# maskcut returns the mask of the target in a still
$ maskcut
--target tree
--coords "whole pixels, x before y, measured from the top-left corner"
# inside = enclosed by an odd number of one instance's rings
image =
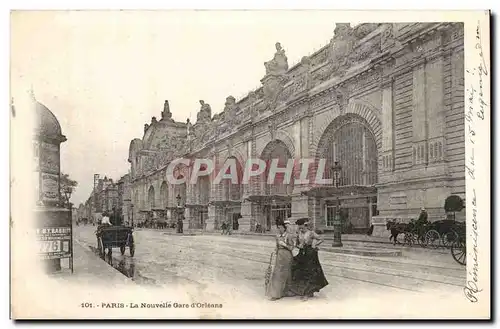
[[[456,195],[450,195],[450,196],[446,198],[444,206],[445,211],[448,212],[453,212],[453,217],[455,220],[455,212],[460,212],[464,207],[464,202],[462,198],[460,196]]]
[[[69,191],[73,192],[76,187],[77,187],[78,183],[77,181],[71,179],[68,174],[61,173],[60,176],[60,200],[61,204],[67,205],[68,201],[66,198],[65,191],[71,190]]]

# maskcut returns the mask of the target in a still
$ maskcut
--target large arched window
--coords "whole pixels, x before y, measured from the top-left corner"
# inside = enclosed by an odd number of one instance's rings
[[[337,161],[338,161],[342,168],[339,178],[339,186],[345,186],[356,185],[367,186],[377,184],[377,168],[378,164],[377,157],[377,146],[374,136],[362,118],[355,115],[346,115],[335,120],[327,129],[324,134],[320,143],[320,157],[325,158],[327,166],[324,176],[327,178],[332,178],[332,171],[328,169]]]
[[[198,185],[199,204],[205,205],[209,203],[210,193],[210,177],[208,176],[202,176],[198,178],[197,186]]]
[[[160,191],[161,199],[161,204],[162,208],[164,208],[168,206],[168,187],[166,182],[164,180],[161,185]]]
[[[240,184],[242,179],[242,168],[240,163],[235,157],[231,157],[227,160],[236,162],[236,173],[231,173],[231,167],[227,168],[226,174],[236,175],[237,179],[235,185],[230,178],[222,179],[221,184],[222,182],[223,188],[223,200],[236,201],[240,201],[242,196],[242,185]]]
[[[152,210],[155,206],[155,191],[153,186],[150,186],[149,190],[148,191],[148,205]]]
[[[262,158],[267,164],[264,177],[265,183],[264,181],[265,190],[267,195],[292,195],[294,179],[293,171],[288,182],[285,179],[285,173],[278,172],[274,177],[274,182],[270,184],[268,182],[272,160],[277,161],[278,165],[278,168],[284,168],[288,165],[288,160],[293,159],[290,151],[286,145],[280,140],[275,140],[267,145],[262,154]]]

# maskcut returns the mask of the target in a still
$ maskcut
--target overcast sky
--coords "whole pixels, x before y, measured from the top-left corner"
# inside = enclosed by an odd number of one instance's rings
[[[48,107],[58,118],[68,141],[62,144],[61,169],[80,183],[71,200],[77,205],[85,201],[91,191],[94,172],[116,179],[129,171],[128,150],[131,139],[142,138],[144,122],[149,124],[152,116],[160,117],[164,101],[168,98],[174,120],[185,122],[188,117],[195,120],[201,98],[211,105],[213,114],[222,111],[226,96],[232,95],[239,99],[258,86],[265,72],[264,62],[272,59],[275,51],[274,43],[279,41],[285,50],[290,66],[300,61],[301,57],[312,53],[328,43],[333,35],[335,22],[329,11],[306,12],[301,11],[289,12],[214,12],[198,11],[116,12],[26,12],[13,14],[11,47],[12,53],[11,79],[21,81],[23,86],[32,85],[37,99]]]

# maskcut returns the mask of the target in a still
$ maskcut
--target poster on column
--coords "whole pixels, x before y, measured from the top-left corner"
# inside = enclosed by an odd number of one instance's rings
[[[58,201],[59,195],[59,175],[54,174],[42,173],[41,176],[41,185],[42,201]]]
[[[59,146],[49,143],[41,142],[39,151],[40,163],[40,171],[54,174],[59,173],[60,163]]]

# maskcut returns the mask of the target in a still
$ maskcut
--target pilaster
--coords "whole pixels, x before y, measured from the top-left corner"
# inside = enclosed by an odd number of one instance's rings
[[[248,201],[249,200],[244,200],[241,205],[241,212],[242,218],[239,219],[239,231],[244,232],[250,232],[254,226],[253,224],[252,226],[252,202]]]
[[[211,232],[215,231],[216,229],[216,207],[213,205],[209,205],[208,208],[208,218],[206,222],[206,231]]]

